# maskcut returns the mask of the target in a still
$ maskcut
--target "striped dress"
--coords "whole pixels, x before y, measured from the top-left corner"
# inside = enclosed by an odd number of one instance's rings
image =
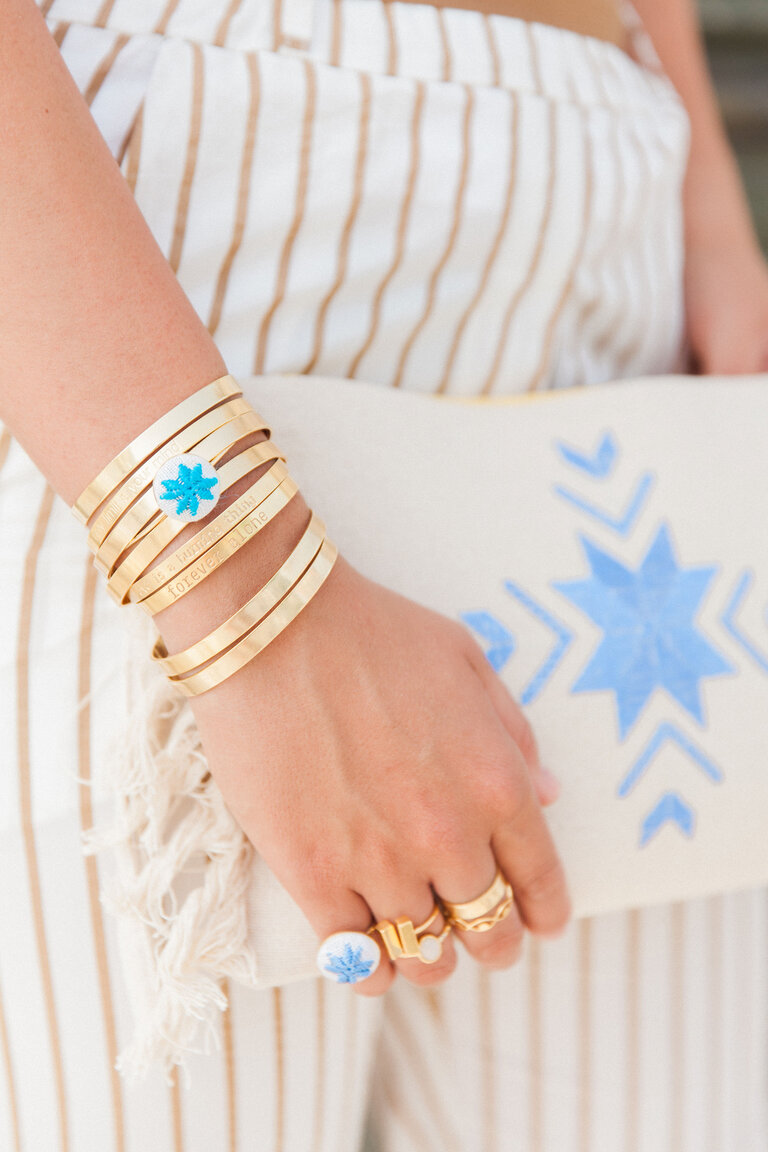
[[[636,59],[610,43],[518,18],[391,0],[43,0],[44,17],[153,233],[235,377],[282,371],[346,376],[393,387],[472,396],[574,386],[684,366],[681,197],[688,138],[686,113],[627,6]],[[0,430],[0,718],[0,1150],[6,1152],[357,1152],[369,1116],[385,1152],[766,1152],[768,932],[766,892],[760,889],[578,920],[555,942],[527,937],[522,960],[509,971],[489,974],[465,957],[448,983],[425,992],[399,979],[384,999],[366,1000],[319,979],[259,992],[228,981],[220,1050],[190,1058],[191,1082],[154,1076],[128,1086],[114,1068],[132,1025],[118,954],[119,923],[98,900],[106,861],[82,855],[79,836],[110,804],[97,753],[114,719],[120,683],[111,641],[116,611],[94,573],[81,528],[9,434]]]

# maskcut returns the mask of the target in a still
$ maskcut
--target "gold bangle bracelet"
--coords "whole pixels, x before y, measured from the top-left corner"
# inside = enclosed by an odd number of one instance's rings
[[[108,577],[121,555],[131,544],[141,540],[155,525],[158,519],[167,519],[158,505],[153,492],[149,491],[134,503],[109,534],[94,556],[94,564],[101,573]],[[257,466],[274,457],[274,447],[271,442],[266,440],[244,449],[221,469],[219,475],[221,483],[224,469],[228,469],[227,477],[235,475],[240,479]]]
[[[156,499],[152,485],[149,485],[112,526],[98,546],[92,549],[98,558],[95,566],[106,575],[107,565],[113,566],[115,558],[131,544],[135,543],[148,533],[158,520],[167,518]],[[229,451],[254,433],[260,420],[259,415],[246,413],[231,418],[207,436],[196,446],[197,454],[215,464]]]
[[[226,374],[195,392],[166,413],[138,436],[103,469],[78,497],[72,506],[73,513],[84,525],[105,498],[153,452],[192,421],[225,400],[243,394],[240,385],[230,374]]]
[[[111,597],[119,604],[124,604],[134,594],[134,582],[140,577],[152,580],[154,571],[145,572],[169,543],[178,537],[187,526],[184,522],[164,518],[154,526],[119,564],[108,578],[107,589]],[[248,511],[269,494],[288,473],[283,457],[273,442],[264,441],[263,446],[265,460],[274,460],[272,466],[252,484],[250,488],[185,544],[183,548],[195,546],[203,533],[215,533],[224,525],[229,528]],[[226,474],[231,461],[219,470],[223,493],[235,483],[239,476]],[[157,586],[156,581],[149,591],[154,591]]]
[[[260,504],[237,523],[222,539],[207,550],[195,561],[184,569],[163,586],[139,603],[149,615],[153,615],[176,602],[204,580],[238,551],[286,506],[298,491],[297,483],[289,476]]]
[[[190,647],[169,657],[161,639],[156,643],[152,656],[169,675],[183,675],[219,656],[262,619],[291,589],[314,559],[325,538],[325,523],[313,512],[308,525],[297,544],[280,568],[262,588],[239,610],[207,636]]]
[[[143,602],[176,575],[193,563],[226,536],[235,525],[241,524],[246,517],[263,503],[288,476],[288,470],[282,462],[277,462],[241,497],[179,548],[139,580],[132,585],[128,597],[131,603]],[[265,486],[260,482],[268,476],[272,484]]]
[[[88,547],[94,552],[99,547],[120,517],[135,499],[151,486],[155,473],[164,463],[175,455],[188,452],[195,448],[199,454],[214,461],[221,435],[208,444],[213,434],[230,425],[235,417],[248,418],[248,430],[252,432],[263,430],[269,431],[261,417],[255,412],[244,398],[240,397],[224,403],[205,414],[168,442],[127,478],[124,483],[111,493],[107,503],[91,525],[87,540]]]
[[[183,679],[169,678],[182,694],[191,697],[212,689],[243,667],[264,649],[300,612],[320,588],[332,569],[338,554],[336,547],[327,537],[308,569],[274,610],[231,648],[226,651],[214,662],[202,670]]]

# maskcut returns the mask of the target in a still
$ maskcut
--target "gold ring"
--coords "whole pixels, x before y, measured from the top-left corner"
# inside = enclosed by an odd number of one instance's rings
[[[514,900],[513,889],[499,868],[490,886],[482,893],[471,901],[457,903],[451,902],[437,896],[446,920],[450,925],[464,931],[487,932],[510,913]]]
[[[442,954],[443,941],[451,931],[451,925],[447,923],[439,934],[429,933],[425,930],[430,927],[441,911],[440,905],[436,902],[427,920],[415,927],[408,917],[399,917],[395,921],[383,920],[372,926],[367,930],[369,934],[379,931],[390,959],[395,960],[403,958],[418,958],[424,963],[430,964],[436,962]]]

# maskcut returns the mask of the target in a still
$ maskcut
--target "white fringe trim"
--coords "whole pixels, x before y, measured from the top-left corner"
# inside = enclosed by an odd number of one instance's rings
[[[117,802],[113,824],[92,827],[82,833],[83,852],[88,856],[112,848],[117,870],[102,886],[102,901],[107,911],[120,918],[126,980],[132,987],[135,1032],[130,1044],[120,1052],[115,1068],[128,1080],[143,1077],[158,1060],[171,1083],[173,1067],[180,1064],[189,1081],[186,1053],[209,1053],[211,1039],[220,1048],[220,1015],[229,1004],[221,983],[226,976],[251,985],[256,981],[256,958],[248,942],[246,893],[254,849],[227,807],[208,769],[192,710],[148,657],[157,631],[139,609],[128,608],[123,619],[126,626],[127,696],[124,731],[118,731],[108,762],[110,782]]]

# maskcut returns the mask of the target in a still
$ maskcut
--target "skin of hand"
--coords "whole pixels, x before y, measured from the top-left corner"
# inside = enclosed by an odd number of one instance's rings
[[[363,576],[340,555],[321,589],[284,632],[236,675],[191,701],[208,764],[230,810],[271,870],[300,906],[321,939],[338,930],[365,930],[375,921],[407,915],[416,925],[431,914],[435,891],[454,903],[474,898],[492,882],[498,862],[516,892],[512,913],[489,933],[453,932],[445,941],[442,957],[430,966],[415,958],[390,962],[383,949],[378,971],[354,989],[365,996],[384,993],[398,970],[417,985],[446,980],[456,964],[455,937],[488,968],[506,968],[519,958],[525,929],[544,935],[561,935],[572,912],[564,872],[541,808],[557,798],[558,785],[541,766],[532,727],[466,627]],[[183,646],[201,633],[199,616],[192,632],[190,613],[160,622],[167,645]],[[239,596],[251,581],[248,566],[241,565]],[[444,924],[441,916],[428,931],[438,933]],[[186,598],[189,606],[202,587]]]

